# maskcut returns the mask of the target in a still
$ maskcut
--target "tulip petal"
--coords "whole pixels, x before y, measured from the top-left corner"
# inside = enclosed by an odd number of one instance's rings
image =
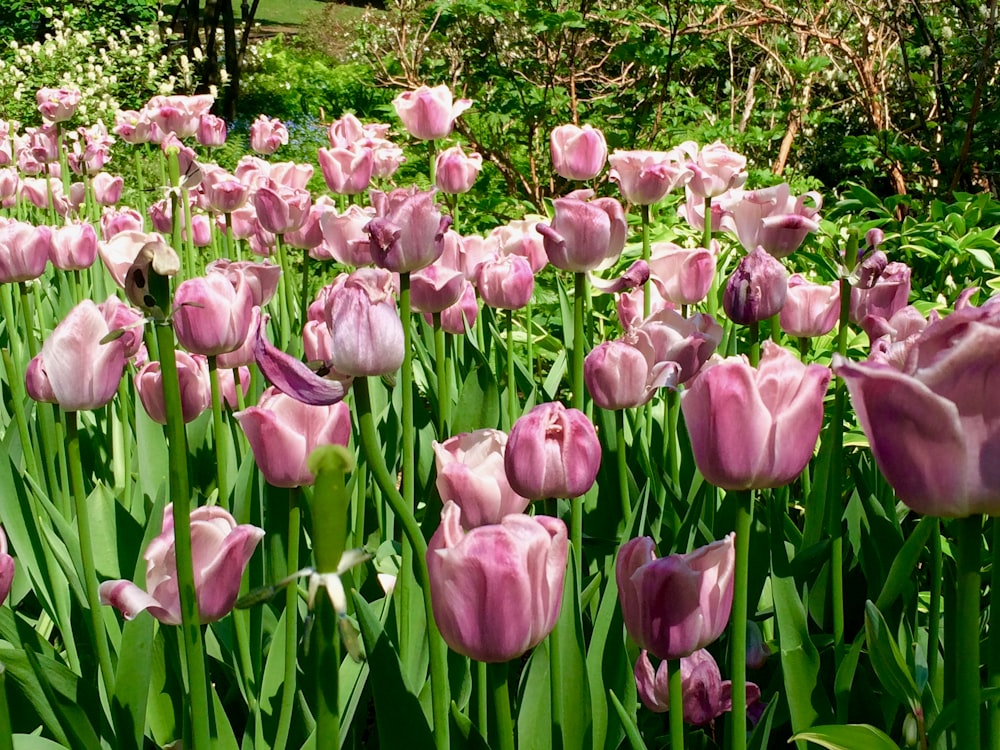
[[[245,568],[264,533],[263,529],[247,524],[236,527],[226,536],[218,553],[210,564],[200,567],[196,564],[196,585],[200,618],[203,623],[215,621],[227,614],[232,608],[238,596],[240,584]],[[192,526],[192,547],[197,550],[200,537],[197,527]],[[207,523],[198,525],[208,527]]]
[[[258,330],[255,357],[258,365],[269,382],[284,393],[304,403],[312,405],[330,405],[340,402],[346,394],[348,385],[342,382],[321,377],[314,372],[303,362],[280,350],[268,341],[261,326]]]
[[[113,580],[102,583],[99,588],[99,596],[102,604],[111,605],[121,611],[126,620],[133,620],[140,612],[148,610],[152,616],[164,624],[175,625],[181,624],[180,610],[172,611],[161,604],[159,600],[144,591],[130,581],[122,580]]]

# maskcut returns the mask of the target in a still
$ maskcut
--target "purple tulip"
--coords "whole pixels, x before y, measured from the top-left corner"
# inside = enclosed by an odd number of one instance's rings
[[[253,303],[251,291],[248,284],[241,277],[237,277],[235,286],[228,276],[220,273],[209,273],[205,276],[186,280],[179,285],[174,296],[174,323],[178,341],[190,352],[212,356],[235,350],[245,343],[250,331]]]
[[[15,572],[15,565],[13,557],[8,552],[7,538],[1,526],[0,528],[0,604],[1,606],[8,596],[12,586]]]
[[[320,226],[325,240],[321,248],[326,248],[323,255],[312,254],[318,259],[323,260],[333,259],[345,265],[355,267],[371,265],[373,261],[367,234],[364,229],[375,216],[374,208],[351,205],[341,214],[334,212],[325,213],[320,219]]]
[[[205,357],[178,350],[175,354],[181,404],[182,418],[185,423],[191,422],[211,407],[211,386]],[[134,378],[134,384],[141,403],[147,414],[154,422],[165,426],[167,419],[161,365],[159,361],[150,361],[140,368]]]
[[[677,187],[686,184],[691,178],[693,173],[682,160],[683,156],[680,152],[634,151],[615,151],[608,159],[611,166],[610,179],[616,182],[625,200],[633,205],[652,205],[658,203],[671,191]]]
[[[606,262],[615,260],[623,249],[627,234],[627,225],[622,205],[610,197],[586,201],[572,195],[554,200],[555,215],[550,224],[539,223],[536,230],[543,236],[545,250],[551,264],[563,270],[578,272],[594,270]]]
[[[125,336],[103,344],[111,330],[104,314],[92,300],[86,300],[73,307],[44,342],[41,352],[30,363],[26,381],[29,394],[33,399],[58,403],[64,411],[73,411],[95,409],[107,404],[115,395],[126,364],[126,343]]]
[[[461,522],[466,529],[498,523],[506,516],[523,512],[530,501],[516,493],[510,486],[504,466],[504,458],[508,436],[499,430],[484,429],[454,436],[443,443],[433,442],[437,472],[436,486],[443,502],[452,501],[461,508]]]
[[[114,206],[120,201],[124,185],[124,178],[120,175],[112,175],[107,172],[100,172],[94,175],[91,182],[94,193],[94,197],[98,204],[105,206]]]
[[[55,267],[64,270],[84,270],[92,265],[97,256],[98,242],[96,231],[90,223],[72,222],[60,227],[52,229],[50,237],[50,259]]]
[[[57,123],[71,119],[75,113],[81,101],[82,94],[78,89],[60,88],[41,88],[36,93],[36,102],[40,113],[45,121],[49,123]]]
[[[1000,515],[1000,477],[996,455],[996,439],[1000,426],[996,395],[1000,383],[1000,299],[994,297],[981,307],[966,306],[929,325],[916,337],[901,368],[878,362],[853,363],[837,356],[833,368],[846,382],[860,423],[867,435],[878,467],[904,503],[920,514],[947,517],[964,517],[976,514]]]
[[[907,304],[911,288],[911,268],[905,264],[900,262],[887,263],[870,288],[851,287],[850,321],[865,327],[867,318],[872,317],[888,319]]]
[[[800,274],[793,274],[788,280],[785,303],[780,311],[780,323],[782,330],[790,336],[805,337],[817,337],[831,332],[839,320],[840,310],[840,283],[818,284],[808,281]]]
[[[547,402],[537,406],[514,423],[509,436],[505,458],[505,468],[511,487],[519,494],[532,499],[579,497],[587,492],[595,482],[601,461],[601,448],[594,425],[583,412],[575,409],[568,409],[559,402]]]
[[[697,466],[708,482],[728,490],[780,487],[791,482],[802,472],[812,455],[823,420],[823,401],[831,375],[829,368],[818,365],[804,365],[791,353],[770,341],[764,341],[759,368],[753,369],[743,357],[732,357],[707,365],[682,393],[681,404]]]
[[[458,301],[441,312],[441,327],[445,332],[463,336],[475,323],[478,316],[479,308],[474,287],[467,280],[463,286],[463,291]],[[431,314],[425,314],[428,324],[432,322]]]
[[[718,664],[707,650],[701,649],[680,659],[680,664],[684,721],[694,726],[707,726],[724,713],[732,710],[731,681],[722,679]],[[669,711],[669,682],[667,662],[663,660],[654,671],[647,652],[643,649],[635,665],[634,674],[639,696],[644,705],[652,711],[661,713]],[[756,684],[747,682],[746,687],[746,703],[748,710],[760,700],[760,689]]]
[[[727,315],[733,322],[744,325],[765,320],[779,313],[784,304],[787,293],[788,274],[781,262],[769,254],[763,248],[758,247],[743,258],[727,282],[723,298],[723,306]]]
[[[220,273],[226,276],[234,288],[239,288],[242,279],[249,289],[253,306],[260,307],[266,305],[276,293],[282,271],[280,266],[267,262],[233,261],[223,258],[210,262],[206,267],[206,273]]]
[[[937,311],[932,310],[926,319],[913,305],[908,305],[895,312],[889,320],[871,315],[866,318],[866,324],[871,342],[869,361],[880,362],[891,365],[900,370],[906,366],[910,351],[924,329],[932,322],[938,321],[940,317]],[[956,303],[956,310],[961,308]]]
[[[294,487],[313,484],[314,478],[307,468],[308,456],[318,447],[324,445],[348,445],[351,432],[350,410],[344,402],[325,406],[309,406],[271,387],[263,393],[257,405],[234,414],[249,442],[257,464],[268,483],[277,487]]]
[[[709,315],[697,313],[686,319],[674,310],[665,308],[652,314],[640,324],[629,331],[627,338],[645,355],[650,367],[651,374],[655,375],[658,367],[663,367],[663,363],[676,363],[675,384],[685,383],[695,376],[721,342],[723,333],[722,327]]]
[[[346,276],[344,282],[327,295],[326,317],[332,336],[332,351],[331,364],[338,372],[352,376],[379,375],[395,372],[401,366],[404,356],[404,334],[397,310],[391,273],[383,269],[361,268]]]
[[[261,187],[254,194],[252,201],[257,213],[257,219],[265,230],[277,235],[282,235],[299,229],[307,220],[311,206],[311,197],[307,190],[275,184],[270,187]]]
[[[214,148],[224,146],[227,136],[227,128],[225,120],[209,113],[204,113],[199,117],[196,138],[201,145]]]
[[[389,193],[373,190],[371,198],[377,216],[366,225],[365,230],[369,235],[371,255],[376,265],[397,273],[410,272],[428,266],[440,257],[443,251],[443,236],[451,222],[451,218],[442,216],[434,202],[434,191],[419,191],[415,187],[410,189],[397,189]]]
[[[433,88],[422,86],[415,90],[398,95],[393,101],[393,105],[406,130],[414,137],[421,140],[437,140],[448,136],[452,131],[455,119],[472,105],[472,101],[468,99],[459,99],[453,102],[453,95],[446,85],[440,85]]]
[[[236,602],[243,573],[257,545],[264,534],[264,530],[252,525],[238,525],[230,514],[218,506],[200,506],[190,513],[192,555],[194,567],[194,580],[199,616],[203,624],[219,620],[231,610]],[[128,580],[113,580],[102,583],[99,588],[101,602],[116,607],[128,621],[146,609],[163,624],[181,625],[181,611],[177,580],[173,525],[172,505],[167,505],[164,511],[161,533],[150,542],[144,555],[147,565],[145,580],[149,594]]]
[[[650,400],[659,386],[651,383],[649,363],[642,352],[626,340],[603,342],[590,351],[584,361],[584,380],[588,391],[597,407],[609,410],[615,410],[640,406]],[[663,385],[676,385],[676,368],[660,368],[667,377]]]
[[[561,606],[568,549],[567,529],[561,520],[544,516],[507,515],[497,524],[481,526],[465,531],[461,524],[462,510],[449,500],[443,507],[441,524],[428,544],[427,560],[434,617],[444,639],[452,650],[482,662],[499,663],[518,658],[543,640],[554,628]]]
[[[603,170],[608,157],[606,141],[603,132],[588,125],[581,127],[570,124],[566,124],[553,129],[550,135],[550,151],[554,172],[569,180],[585,181],[597,177]]]
[[[616,563],[616,577],[624,622],[628,633],[637,644],[662,659],[679,659],[707,646],[719,637],[728,623],[732,605],[735,567],[735,534],[730,533],[726,538],[699,548],[687,554],[674,554],[658,559],[655,554],[655,545],[651,537],[640,537],[626,542],[619,550]]]

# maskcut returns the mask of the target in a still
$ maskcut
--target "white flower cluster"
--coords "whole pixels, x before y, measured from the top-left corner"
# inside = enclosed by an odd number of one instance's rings
[[[30,123],[38,122],[40,117],[35,107],[35,93],[39,88],[66,86],[79,89],[83,95],[77,116],[84,122],[101,121],[112,124],[116,110],[126,108],[135,108],[155,93],[173,93],[177,86],[187,86],[190,78],[190,65],[185,58],[179,69],[176,58],[168,49],[169,38],[164,36],[156,25],[146,27],[138,25],[115,32],[102,27],[92,30],[80,28],[84,9],[68,8],[58,15],[50,8],[44,8],[52,30],[43,40],[28,45],[12,42],[6,54],[0,57],[0,101],[10,102],[6,115]]]

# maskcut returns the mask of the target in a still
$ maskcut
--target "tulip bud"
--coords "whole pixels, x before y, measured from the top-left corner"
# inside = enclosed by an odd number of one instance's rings
[[[185,423],[193,421],[211,406],[211,388],[206,359],[200,355],[193,355],[178,349],[175,354],[181,401],[182,418]],[[152,361],[145,364],[134,377],[134,384],[140,400],[147,414],[155,423],[166,425],[167,419],[161,365],[159,361]]]
[[[593,179],[603,171],[608,155],[606,142],[603,133],[588,124],[581,127],[569,124],[554,128],[550,135],[550,150],[554,171],[566,179],[583,181]]]
[[[5,601],[12,587],[15,570],[15,566],[13,557],[8,552],[7,538],[1,526],[0,528],[0,606]]]
[[[788,274],[781,262],[770,255],[762,248],[759,247],[743,258],[727,282],[723,300],[723,306],[726,313],[733,322],[745,325],[765,320],[779,313],[784,304],[787,292]]]
[[[492,308],[513,310],[523,308],[531,300],[534,288],[534,277],[529,263],[525,258],[515,255],[493,256],[480,265],[477,280],[477,287],[484,303]]]
[[[441,524],[428,544],[427,562],[434,618],[444,639],[452,650],[476,660],[491,663],[505,662],[519,657],[542,641],[554,628],[561,606],[568,549],[567,529],[561,520],[544,516],[507,515],[497,524],[476,527],[466,532],[461,525],[462,510],[454,502],[446,501],[442,513]]]
[[[511,430],[505,457],[505,468],[512,488],[520,494],[531,499],[579,497],[588,491],[596,479],[601,460],[601,447],[593,423],[577,409],[568,409],[558,402],[548,402],[537,406],[516,421]]]
[[[18,221],[12,221],[0,224],[0,283],[8,283],[32,280],[42,275],[50,257],[51,229],[46,226],[34,226],[30,223]]]
[[[205,276],[186,280],[179,285],[174,297],[174,323],[178,341],[190,352],[212,356],[235,350],[246,341],[250,328],[253,307],[250,290],[247,284],[240,279],[235,286],[224,274],[210,273]]]
[[[326,319],[332,335],[332,351],[331,364],[338,372],[352,376],[379,375],[395,372],[401,366],[404,356],[404,336],[395,301],[392,277],[389,272],[382,269],[363,268],[351,273],[340,287],[327,296]]]
[[[438,154],[435,166],[435,183],[438,189],[445,193],[452,194],[466,193],[470,190],[482,167],[482,157],[477,153],[466,155],[460,146],[454,146]]]
[[[469,99],[454,100],[451,92],[445,84],[432,88],[423,85],[414,91],[402,93],[393,100],[393,105],[405,128],[414,137],[421,140],[437,140],[448,136],[452,131],[455,119],[473,104]]]

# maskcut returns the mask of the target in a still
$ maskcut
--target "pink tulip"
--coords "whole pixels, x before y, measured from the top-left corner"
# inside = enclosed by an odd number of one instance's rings
[[[90,267],[96,259],[98,250],[98,241],[96,232],[90,223],[74,222],[52,229],[49,251],[50,259],[55,267],[61,270],[83,270]]]
[[[139,112],[131,111],[118,111],[115,116],[116,123],[113,129],[114,133],[124,141],[131,144],[139,144],[153,142],[159,142],[162,138],[162,133],[159,133],[159,129],[149,118],[148,112]]]
[[[809,282],[800,274],[793,274],[788,281],[786,300],[780,312],[780,326],[788,335],[800,337],[813,337],[825,335],[834,329],[839,319],[840,311],[840,283],[820,284]]]
[[[174,324],[178,342],[190,352],[212,356],[232,351],[242,345],[247,338],[250,327],[253,306],[250,287],[240,278],[235,285],[227,276],[217,273],[210,273],[205,276],[186,280],[178,286],[174,296],[173,309]]]
[[[406,160],[402,148],[383,138],[368,138],[361,142],[373,150],[373,178],[386,180],[392,177]]]
[[[282,162],[273,163],[261,161],[259,162],[267,172],[269,179],[276,184],[300,190],[305,190],[314,173],[314,168],[310,163]]]
[[[225,120],[217,116],[207,113],[201,115],[198,122],[198,127],[196,135],[198,141],[202,146],[214,148],[224,146],[227,136],[227,128]]]
[[[20,178],[16,169],[11,168],[0,169],[0,206],[5,208],[13,206],[16,200],[20,190]]]
[[[700,649],[680,659],[684,722],[694,726],[705,726],[732,709],[731,680],[722,680],[718,665],[707,649]],[[667,662],[662,660],[654,672],[647,651],[643,650],[635,664],[634,673],[638,693],[643,704],[653,712],[661,713],[669,711],[669,682]],[[747,709],[760,702],[760,689],[756,684],[747,682],[745,687]]]
[[[179,139],[189,138],[198,132],[201,117],[207,114],[215,98],[209,95],[173,95],[167,96],[162,95],[151,98],[143,108],[143,112],[165,136],[172,133]]]
[[[138,310],[123,302],[113,293],[98,307],[112,332],[120,331],[124,350],[124,355],[127,360],[132,360],[140,355],[145,356],[143,336],[143,327],[144,317]]]
[[[253,151],[266,155],[275,153],[279,147],[288,143],[289,135],[287,128],[280,120],[269,118],[262,114],[250,126],[250,146]]]
[[[865,320],[870,317],[875,318],[889,319],[899,310],[906,306],[911,289],[911,268],[905,264],[898,261],[886,265],[870,288],[864,288],[860,285],[851,288],[850,321],[865,327]]]
[[[230,282],[234,288],[239,288],[241,280],[246,283],[249,289],[253,306],[261,307],[267,304],[273,297],[276,292],[282,271],[280,267],[269,262],[233,261],[226,259],[219,259],[209,264],[206,268],[206,273],[222,273]]]
[[[650,314],[654,314],[666,309],[676,309],[674,303],[664,298],[660,290],[661,286],[651,275],[652,284],[647,289],[637,288],[617,295],[616,309],[621,327],[626,332],[639,325],[644,319],[644,296],[647,291],[650,299]]]
[[[327,304],[327,322],[332,334],[332,352],[331,363],[334,369],[349,376],[379,375],[394,372],[401,366],[404,356],[403,331],[396,306],[392,274],[382,269],[361,268],[348,275],[336,292],[329,294]]]
[[[514,491],[530,499],[559,498],[575,498],[583,495],[592,487],[601,464],[601,447],[593,423],[580,410],[568,409],[558,402],[547,402],[537,406],[516,421],[511,430],[505,455],[505,466],[509,482]]]
[[[462,236],[456,231],[450,229],[445,232],[442,245],[443,249],[441,256],[436,262],[462,272],[466,279],[475,284],[478,275],[479,269],[483,262],[495,253],[496,241],[477,235]]]
[[[190,513],[192,554],[194,566],[194,581],[199,615],[202,623],[214,622],[229,613],[235,604],[244,570],[264,533],[263,529],[250,525],[237,525],[235,519],[225,510],[217,506],[200,506]],[[181,625],[181,611],[178,590],[174,541],[172,505],[167,505],[164,511],[161,533],[151,541],[144,554],[147,565],[145,580],[149,594],[127,580],[105,581],[99,588],[101,602],[116,607],[129,621],[145,609],[162,624]]]
[[[98,204],[105,206],[114,206],[120,201],[124,185],[124,178],[120,175],[112,175],[106,172],[99,172],[93,176],[91,182],[94,193],[94,197]]]
[[[797,198],[792,198],[787,182],[775,186],[753,191],[734,191],[733,197],[726,202],[726,208],[731,216],[735,232],[741,244],[749,252],[759,245],[776,258],[785,257],[798,249],[809,233],[817,231],[819,227],[818,214],[822,204],[822,196],[812,190]],[[813,206],[806,205],[806,198],[811,199]]]
[[[1000,515],[1000,475],[997,471],[995,445],[1000,423],[1000,414],[995,407],[1000,355],[1000,300],[994,297],[981,307],[966,306],[926,326],[913,341],[901,369],[881,362],[851,362],[837,356],[833,368],[846,382],[859,421],[868,438],[879,469],[902,501],[919,514],[948,517],[964,517],[976,514]]]
[[[588,124],[581,127],[570,124],[566,124],[553,129],[550,135],[550,153],[554,171],[565,179],[584,181],[597,177],[603,170],[608,158],[607,146],[603,133]]]
[[[721,342],[723,329],[710,315],[697,313],[686,319],[674,310],[665,308],[653,314],[629,331],[626,337],[646,358],[649,365],[651,379],[663,385],[666,374],[659,375],[658,370],[673,362],[676,366],[673,385],[685,383],[695,376]]]
[[[273,184],[273,187],[261,187],[254,193],[252,201],[257,213],[257,218],[262,228],[271,233],[280,235],[300,229],[308,218],[312,202],[309,191]]]
[[[350,410],[344,402],[326,406],[313,406],[305,404],[271,387],[263,393],[258,404],[234,415],[246,435],[258,466],[268,483],[277,487],[294,487],[313,484],[314,478],[307,468],[308,457],[318,447],[324,445],[348,445],[351,433]]]
[[[26,222],[0,220],[0,283],[9,283],[27,281],[40,277],[44,271],[50,257],[51,232],[48,226],[35,226]]]
[[[336,214],[336,206],[331,198],[325,195],[320,197],[310,206],[305,220],[299,228],[284,235],[284,239],[288,246],[311,251],[323,244],[324,240],[321,221],[326,214]]]
[[[408,189],[397,189],[388,194],[374,190],[371,195],[372,203],[376,210],[376,217],[364,228],[370,238],[370,249],[375,265],[399,273],[414,271],[429,265],[439,258],[443,251],[443,236],[451,222],[450,217],[442,216],[434,202],[434,191],[420,191],[415,188]]]
[[[124,207],[120,209],[105,209],[100,217],[101,239],[106,242],[122,232],[129,231],[142,232],[144,223],[141,215],[133,208]]]
[[[8,552],[7,538],[1,526],[0,528],[0,606],[5,601],[9,594],[12,586],[15,572],[15,566],[13,557]]]
[[[465,278],[460,272],[444,266],[439,263],[435,263],[411,274],[411,303],[413,311],[424,313],[440,312],[458,302],[464,290]]]
[[[618,257],[624,247],[627,234],[627,225],[622,205],[612,198],[601,198],[589,201],[582,200],[578,197],[569,196],[554,200],[555,215],[550,224],[539,223],[536,230],[543,236],[545,250],[552,265],[567,271],[582,272],[596,269],[607,261],[612,261]]]
[[[39,112],[47,123],[57,123],[71,119],[76,112],[82,97],[80,90],[64,88],[41,88],[36,93],[36,100]]]
[[[325,182],[332,192],[339,195],[355,195],[366,191],[371,181],[374,163],[373,152],[370,148],[335,148],[331,149],[319,148],[318,158]]]
[[[707,646],[720,636],[728,623],[732,605],[735,567],[735,534],[730,533],[725,539],[701,547],[688,554],[674,554],[661,558],[656,558],[654,541],[649,537],[636,538],[625,543],[618,552],[616,563],[616,575],[623,618],[628,633],[641,649],[647,650],[661,659],[679,659]]]
[[[723,306],[727,315],[733,322],[744,325],[768,319],[780,312],[787,296],[788,274],[781,262],[768,253],[762,248],[758,247],[742,259],[727,282],[723,298]]]
[[[363,123],[355,115],[348,113],[341,118],[332,122],[328,129],[328,137],[331,148],[349,148],[365,136]]]
[[[232,213],[246,204],[249,196],[249,187],[244,183],[224,173],[224,175],[204,181],[202,186],[208,209],[217,213],[228,214]]]
[[[333,259],[345,265],[354,267],[371,265],[373,261],[369,245],[369,238],[364,229],[375,216],[374,209],[352,205],[342,214],[331,212],[325,213],[320,219],[320,226],[324,240],[321,253],[311,253],[312,257],[321,260]]]
[[[629,203],[636,205],[652,205],[658,203],[672,190],[687,183],[692,178],[692,172],[683,161],[680,152],[630,151],[615,151],[608,159],[611,166],[610,179],[617,183],[624,199]]]
[[[85,300],[73,308],[46,339],[40,353],[32,360],[33,374],[29,381],[29,396],[44,395],[43,400],[58,403],[64,411],[73,411],[95,409],[107,404],[115,395],[126,364],[125,342],[121,338],[102,344],[111,330],[105,316],[92,300]]]
[[[465,193],[469,191],[482,168],[483,161],[481,155],[474,153],[466,155],[460,146],[454,146],[439,153],[436,159],[435,170],[436,185],[439,190],[448,194],[456,194]]]
[[[495,237],[498,244],[499,253],[506,255],[519,255],[527,259],[534,274],[538,274],[548,263],[548,259],[545,249],[543,236],[536,230],[540,219],[527,218],[520,220],[514,220],[503,226],[494,229],[490,236]]]
[[[889,319],[872,316],[866,318],[870,340],[870,352],[868,360],[872,362],[880,362],[891,365],[901,370],[905,367],[909,357],[909,353],[918,339],[921,332],[931,323],[940,319],[938,312],[932,310],[926,319],[913,305],[908,305],[895,312]],[[955,310],[961,309],[956,303]]]
[[[678,305],[690,305],[697,304],[707,296],[715,276],[716,268],[716,261],[720,248],[719,243],[713,240],[710,248],[684,248],[670,242],[654,243],[651,248],[651,256],[649,260],[651,275],[663,297]]]
[[[457,335],[464,335],[475,323],[478,316],[479,308],[474,288],[471,283],[466,280],[462,286],[462,292],[458,300],[452,305],[441,311],[440,317],[442,330]],[[424,314],[425,319],[429,325],[432,321],[431,314]]]
[[[707,365],[682,394],[681,403],[697,466],[708,482],[728,490],[780,487],[791,482],[802,472],[812,455],[822,423],[824,398],[831,374],[828,368],[818,365],[804,365],[794,355],[770,341],[765,341],[759,367],[754,370],[743,357],[732,357]]]
[[[542,641],[554,628],[561,606],[568,549],[567,530],[562,520],[543,516],[507,515],[497,524],[480,526],[465,532],[461,524],[462,511],[455,503],[447,501],[442,511],[441,524],[429,542],[427,558],[433,613],[443,638],[452,650],[476,660],[491,663],[505,662],[519,657]]]
[[[211,388],[207,363],[203,356],[190,354],[178,349],[175,354],[181,401],[182,418],[185,423],[191,422],[211,407]],[[160,361],[149,361],[134,376],[134,384],[140,400],[148,416],[155,422],[166,425],[167,421],[161,366]]]
[[[414,137],[421,140],[437,140],[448,136],[452,131],[455,119],[472,105],[472,100],[460,99],[453,102],[452,92],[444,84],[433,88],[422,86],[414,91],[401,93],[393,101],[393,105],[406,130]]]
[[[247,367],[255,362],[256,354],[256,333],[263,320],[265,326],[271,317],[267,314],[261,312],[261,308],[253,305],[250,323],[246,340],[238,347],[231,351],[219,354],[216,362],[219,370],[230,370],[240,367]]]
[[[615,410],[640,406],[651,399],[659,385],[651,381],[649,364],[644,354],[625,339],[601,343],[589,352],[584,362],[584,378],[587,389],[596,405],[602,409]],[[676,378],[671,378],[665,384],[676,385]],[[673,373],[674,369],[666,369],[667,375]]]
[[[490,257],[480,265],[477,280],[477,287],[484,304],[496,309],[516,310],[525,307],[531,300],[534,288],[534,275],[526,258],[516,255]]]
[[[139,231],[122,231],[115,234],[111,239],[100,242],[98,246],[98,252],[106,268],[118,286],[124,288],[127,273],[144,247],[151,245],[162,245],[166,243],[158,233],[146,233]]]
[[[745,157],[732,151],[720,141],[699,148],[696,143],[688,141],[682,144],[677,148],[688,156],[687,166],[691,169],[693,175],[686,187],[696,196],[703,199],[707,197],[715,198],[732,189],[742,187],[747,178]]]

